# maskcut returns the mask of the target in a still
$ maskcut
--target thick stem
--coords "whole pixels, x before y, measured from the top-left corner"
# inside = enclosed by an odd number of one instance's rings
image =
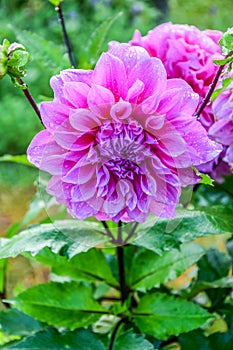
[[[32,96],[29,91],[27,84],[26,85],[20,77],[17,78],[18,82],[23,88],[22,90],[25,96],[32,107],[39,118],[42,124],[43,126],[43,124],[40,112],[38,107]]]
[[[74,68],[76,67],[76,63],[73,55],[72,50],[71,44],[68,36],[65,24],[63,13],[61,2],[60,3],[56,8],[56,9],[58,13],[59,21],[61,24],[62,29],[63,37],[64,42],[67,49],[69,60],[72,67]]]
[[[219,67],[212,83],[211,84],[206,96],[205,97],[202,102],[197,111],[194,115],[195,116],[198,118],[199,118],[202,112],[210,100],[211,97],[217,85],[219,79],[222,73],[224,68],[225,68],[225,65],[221,65],[223,66],[219,66]],[[231,52],[225,57],[226,59],[232,55],[232,52]]]
[[[124,256],[124,247],[120,246],[118,246],[117,249],[117,257],[118,263],[119,279],[120,285],[121,299],[122,305],[124,302],[127,298],[127,290],[125,277],[125,273]]]
[[[122,221],[119,221],[118,224],[118,234],[117,241],[119,245],[122,245],[123,244],[122,237]]]

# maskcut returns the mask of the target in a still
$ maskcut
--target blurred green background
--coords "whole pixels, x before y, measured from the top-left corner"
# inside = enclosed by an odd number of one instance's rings
[[[69,33],[75,56],[77,60],[85,56],[85,52],[88,40],[99,25],[108,18],[112,17],[122,11],[122,14],[110,29],[101,48],[104,51],[107,47],[107,41],[116,40],[123,42],[130,40],[136,27],[144,34],[155,26],[162,22],[169,21],[176,23],[182,23],[193,24],[202,29],[210,28],[224,31],[232,25],[232,0],[199,0],[195,1],[179,0],[146,0],[142,1],[126,0],[63,0],[63,9],[68,33]],[[63,44],[61,29],[54,6],[47,0],[0,0],[0,42],[7,37],[11,42],[17,41],[23,44],[30,51],[32,60],[27,67],[27,76],[23,79],[29,86],[31,92],[37,102],[52,98],[52,91],[49,85],[50,76],[69,66],[65,48]],[[24,97],[22,91],[11,84],[10,78],[6,76],[0,82],[0,155],[9,154],[24,154],[32,137],[41,129],[41,125],[36,115]],[[19,220],[33,195],[34,191],[32,184],[38,174],[37,170],[20,165],[5,162],[0,164],[0,235],[13,222]]]

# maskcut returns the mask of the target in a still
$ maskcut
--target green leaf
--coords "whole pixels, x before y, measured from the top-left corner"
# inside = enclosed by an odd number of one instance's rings
[[[49,1],[52,5],[57,6],[61,3],[62,0],[49,0]]]
[[[44,247],[50,247],[55,254],[65,247],[67,256],[71,258],[77,254],[84,252],[107,241],[107,238],[103,234],[101,223],[83,221],[83,222],[72,220],[65,220],[63,221],[56,221],[52,224],[44,224],[31,227],[10,239],[0,239],[0,258],[14,257],[25,252],[29,252],[33,255],[38,254]]]
[[[4,311],[0,312],[0,327],[3,332],[8,335],[10,335],[27,336],[39,331],[43,328],[40,322],[16,309],[11,309]]]
[[[55,329],[51,328],[39,332],[21,341],[16,344],[9,347],[6,349],[43,349],[56,350],[60,349],[83,350],[107,350],[97,335],[87,330],[78,330],[73,332],[69,331],[61,333]]]
[[[107,35],[113,25],[122,15],[122,13],[118,13],[117,15],[105,21],[94,31],[89,40],[85,48],[81,53],[79,60],[79,66],[83,68],[84,69],[89,69],[93,67],[99,57],[100,54],[103,50],[104,43]]]
[[[233,284],[233,278],[231,275],[230,277],[226,277],[216,280],[212,282],[201,281],[197,281],[191,288],[190,290],[185,290],[183,294],[184,295],[189,299],[193,297],[199,293],[205,291],[209,289],[217,289],[228,288],[232,288]]]
[[[192,204],[196,207],[212,207],[220,205],[226,207],[232,208],[233,202],[233,191],[232,186],[233,176],[228,176],[223,184],[216,184],[215,187],[202,185],[198,186],[197,190],[193,193]],[[229,178],[229,182],[228,184],[228,180]]]
[[[154,336],[159,339],[166,340],[169,336],[173,335],[177,336],[182,333],[190,331],[203,326],[206,321],[214,317],[199,306],[187,301],[160,293],[154,293],[143,296],[133,314],[133,321],[140,330],[143,333]]]
[[[230,257],[224,253],[219,251],[216,249],[210,249],[202,258],[198,263],[198,281],[203,281],[212,282],[228,275],[230,271],[232,265]],[[216,310],[220,307],[224,300],[231,291],[223,288],[210,288],[206,289],[206,293],[209,297],[212,303],[212,309]]]
[[[228,78],[223,79],[221,83],[222,83],[222,87],[218,89],[215,90],[211,96],[211,101],[213,101],[224,89],[228,87],[233,80],[233,78],[232,77],[228,77]]]
[[[92,289],[88,286],[81,283],[72,282],[60,283],[52,282],[50,283],[38,285],[26,290],[10,301],[17,309],[41,321],[57,327],[64,327],[69,328],[72,330],[76,328],[85,327],[93,323],[98,320],[101,314],[109,313],[98,302],[93,299]]]
[[[18,155],[14,156],[10,155],[5,155],[0,157],[0,162],[12,162],[21,164],[29,166],[35,168],[34,165],[33,165],[27,160],[27,156],[25,155]]]
[[[30,52],[32,59],[36,60],[40,64],[42,64],[51,75],[58,74],[61,70],[66,68],[70,66],[68,58],[64,53],[62,47],[50,41],[45,40],[44,38],[35,33],[31,33],[30,31],[20,31],[16,28],[13,28],[18,40],[24,44],[29,50],[30,48]]]
[[[132,269],[130,275],[131,280],[130,283],[131,288],[145,292],[145,291],[168,281],[176,278],[182,274],[186,269],[195,263],[204,255],[205,251],[200,245],[193,243],[187,243],[182,245],[180,250],[165,252],[161,257],[153,252],[148,250],[146,251],[142,250],[136,255],[132,264]]]
[[[200,183],[207,185],[213,186],[214,179],[213,181],[209,175],[199,172],[193,165],[192,169],[194,170],[195,174],[201,178],[201,181],[198,183],[202,184]]]
[[[227,250],[232,260],[233,263],[233,237],[231,237],[226,243]]]
[[[212,248],[206,253],[198,263],[199,270],[198,273],[198,280],[210,282],[212,282],[228,275],[229,271],[231,267],[231,258],[223,252],[221,252],[214,248]]]
[[[152,350],[155,348],[154,347],[150,342],[145,339],[144,340],[144,335],[139,334],[135,334],[132,330],[127,330],[127,331],[119,335],[116,340],[114,345],[113,350]]]
[[[52,272],[57,275],[62,276],[68,276],[75,280],[79,280],[96,281],[109,283],[109,284],[117,287],[118,283],[115,278],[114,278],[107,262],[104,255],[100,249],[91,249],[87,252],[81,253],[77,255],[70,260],[67,259],[67,257],[52,253],[48,248],[45,248],[37,255],[33,258],[44,264],[52,267]]]
[[[217,65],[223,66],[227,63],[231,61],[231,59],[230,58],[226,58],[226,59],[217,60],[213,60],[213,64],[214,63]]]
[[[179,342],[182,348],[182,350],[213,350],[213,349],[209,347],[209,342],[208,338],[204,336],[202,331],[200,330],[197,330],[190,332],[179,336]],[[219,350],[222,348],[220,347],[219,347]]]
[[[233,28],[228,28],[228,29],[223,35],[220,41],[219,42],[222,47],[222,50],[224,54],[229,54],[230,52],[232,57],[233,51]]]
[[[230,332],[222,333],[217,333],[210,336],[209,339],[210,349],[213,350],[218,350],[222,349],[227,350],[232,350],[233,348],[233,336],[232,329]]]
[[[217,206],[205,207],[198,207],[194,210],[185,209],[181,208],[177,208],[177,214],[175,218],[171,219],[159,219],[155,217],[150,217],[145,223],[138,225],[136,232],[137,238],[131,243],[135,245],[144,247],[153,251],[159,254],[161,254],[163,250],[169,250],[177,246],[182,242],[190,241],[196,238],[213,234],[221,234],[229,232],[233,232],[233,221],[232,219],[233,205],[224,206],[226,205],[215,205]]]

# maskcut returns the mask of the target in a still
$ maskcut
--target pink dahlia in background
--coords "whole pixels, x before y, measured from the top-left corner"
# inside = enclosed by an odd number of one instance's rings
[[[207,93],[209,86],[212,82],[218,68],[213,62],[214,59],[222,59],[221,48],[218,42],[222,35],[222,32],[214,30],[207,30],[201,31],[194,26],[187,25],[173,24],[169,22],[160,25],[149,31],[147,35],[143,37],[137,29],[131,42],[132,45],[138,45],[143,47],[149,52],[150,56],[160,58],[163,63],[167,73],[168,78],[182,78],[187,82],[200,97],[199,104]],[[204,110],[200,118],[202,124],[208,129],[214,121],[213,111],[210,104]]]
[[[152,57],[142,48],[118,43],[107,53],[102,54],[94,70],[68,69],[51,79],[51,85],[54,91],[54,101],[41,103],[41,114],[46,129],[35,136],[28,149],[28,158],[36,166],[52,175],[47,191],[67,206],[69,212],[74,218],[82,219],[94,215],[100,220],[111,219],[115,221],[145,221],[149,213],[164,217],[170,217],[174,215],[182,187],[197,182],[191,166],[196,166],[211,160],[219,154],[221,147],[208,139],[206,130],[192,115],[196,108],[199,98],[185,81],[178,79],[167,80],[166,72],[160,60]]]
[[[214,79],[218,66],[213,63],[213,60],[222,58],[221,52],[221,48],[218,42],[222,35],[222,32],[214,30],[207,30],[201,31],[196,27],[188,25],[173,24],[169,22],[160,25],[149,31],[147,35],[142,37],[139,31],[136,31],[130,44],[144,47],[152,57],[159,57],[163,63],[167,73],[168,78],[182,78],[188,83],[199,96],[199,105],[206,95],[210,85]],[[223,182],[223,175],[229,175],[231,172],[229,166],[225,161],[225,153],[226,149],[224,148],[222,153],[213,160],[197,168],[202,172],[209,173],[215,181]],[[213,107],[210,102],[203,111],[200,117],[200,121],[204,127],[208,130],[218,118],[215,114],[217,109]]]
[[[224,153],[222,154],[223,158],[223,162],[225,166],[229,165],[232,170],[233,166],[233,81],[225,90],[224,89],[221,93],[213,102],[213,109],[216,121],[211,127],[209,131],[210,136],[225,147]]]

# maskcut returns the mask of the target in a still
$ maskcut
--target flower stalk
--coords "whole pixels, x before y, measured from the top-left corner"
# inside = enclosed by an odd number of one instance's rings
[[[127,298],[127,289],[125,276],[125,272],[124,253],[124,247],[122,246],[118,246],[117,249],[117,257],[118,263],[119,279],[120,285],[121,299],[121,303],[123,304]]]
[[[195,117],[200,118],[200,116],[204,109],[207,105],[209,102],[212,95],[216,88],[218,82],[225,67],[227,63],[226,64],[219,66],[219,67],[207,93],[205,97],[200,105],[198,109],[195,113],[194,116],[197,116]],[[231,52],[225,57],[226,59],[232,55],[232,52]]]
[[[76,67],[76,63],[74,58],[71,45],[67,32],[64,18],[63,13],[61,2],[55,7],[55,9],[58,14],[59,21],[61,24],[63,36],[63,38],[65,45],[66,46],[69,59],[71,65],[74,69]]]
[[[17,80],[19,84],[22,88],[22,90],[25,96],[32,107],[39,118],[42,124],[43,125],[44,125],[41,117],[40,111],[37,105],[30,92],[29,91],[27,84],[25,84],[23,80],[19,77],[18,76]]]

